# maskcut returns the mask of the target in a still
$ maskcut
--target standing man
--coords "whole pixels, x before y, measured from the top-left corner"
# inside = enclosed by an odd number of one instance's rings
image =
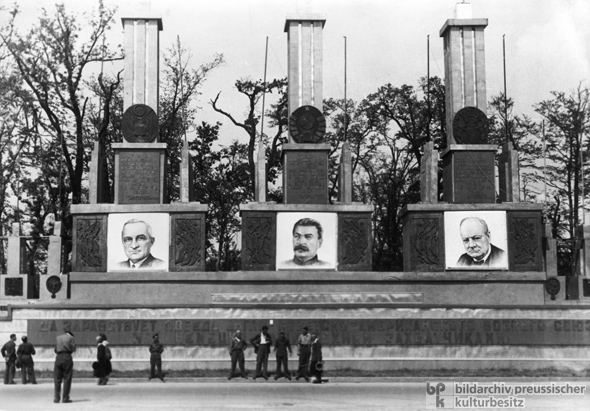
[[[56,337],[56,342],[54,350],[56,354],[54,369],[54,403],[59,403],[60,399],[61,385],[63,380],[63,392],[62,403],[71,403],[70,392],[73,374],[73,363],[72,354],[76,349],[74,337],[69,327],[70,326],[64,326],[64,334]]]
[[[27,380],[33,384],[37,384],[35,376],[34,367],[34,362],[32,356],[36,354],[35,348],[32,344],[28,342],[27,336],[21,336],[22,344],[19,345],[17,352],[17,356],[20,356],[21,360],[22,374],[22,383],[27,385]]]
[[[322,384],[322,371],[323,363],[322,350],[322,346],[317,334],[312,334],[311,338],[312,342],[311,344],[310,365],[309,364],[310,371],[310,375],[314,376],[313,384]]]
[[[299,365],[296,380],[299,380],[299,378],[305,378],[306,381],[309,382],[309,378],[307,372],[309,364],[310,354],[311,336],[308,332],[308,327],[303,327],[303,331],[301,335],[299,335],[297,343],[297,353],[299,357]]]
[[[149,348],[150,356],[150,375],[149,380],[156,378],[155,371],[157,368],[157,377],[163,382],[165,382],[162,371],[162,366],[161,355],[164,351],[164,347],[159,341],[159,334],[153,334],[153,341]]]
[[[268,328],[266,325],[262,327],[262,332],[250,340],[255,349],[255,353],[257,354],[256,363],[256,370],[254,380],[259,377],[262,377],[266,380],[268,380],[268,375],[267,371],[268,359],[269,354],[272,343],[271,337],[268,332]]]
[[[275,342],[275,346],[274,350],[276,354],[276,359],[277,367],[275,376],[275,380],[277,380],[281,374],[281,365],[283,366],[285,373],[285,377],[290,380],[292,379],[288,368],[288,358],[292,353],[291,345],[289,341],[286,337],[284,331],[281,331],[278,338]]]
[[[231,340],[229,347],[229,352],[231,359],[231,370],[227,380],[231,380],[235,374],[236,364],[239,364],[240,371],[241,377],[247,379],[244,367],[244,351],[247,347],[247,343],[242,337],[240,330],[236,330]]]
[[[16,369],[16,343],[15,345],[16,338],[16,334],[11,334],[9,340],[5,343],[0,351],[2,356],[5,360],[6,368],[4,376],[4,384],[7,385],[12,384],[16,384],[14,380]]]

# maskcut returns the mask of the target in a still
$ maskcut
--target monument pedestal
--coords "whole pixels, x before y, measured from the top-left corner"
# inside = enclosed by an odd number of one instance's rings
[[[328,157],[331,147],[329,144],[284,144],[282,149],[283,157],[283,180],[284,204],[328,204]]]
[[[486,204],[410,204],[403,215],[403,233],[404,271],[444,271],[455,261],[447,261],[451,251],[464,248],[459,236],[458,223],[456,227],[445,227],[445,214],[455,212],[478,215],[482,212],[498,212],[505,213],[505,227],[493,225],[489,227],[492,232],[491,242],[494,243],[494,238],[498,238],[497,234],[505,233],[507,240],[508,265],[506,270],[519,272],[528,271],[545,271],[545,265],[543,248],[544,228],[542,221],[543,209],[543,204],[520,203]],[[451,237],[449,245],[445,243],[450,239],[445,236],[445,230],[456,229],[456,239]],[[486,276],[491,274],[485,270]]]
[[[453,144],[442,153],[443,167],[443,201],[451,203],[496,203],[495,178],[495,154],[497,150],[495,146],[486,144],[477,145],[465,144]]]
[[[167,253],[169,257],[166,268],[161,273],[164,277],[167,271],[205,271],[205,217],[208,209],[207,205],[196,203],[173,203],[171,204],[142,204],[126,205],[106,204],[72,205],[73,228],[72,272],[83,272],[87,275],[108,271],[107,260],[110,253],[122,250],[121,236],[122,224],[115,226],[109,224],[109,217],[122,214],[147,216],[153,215],[155,220],[164,232],[155,232],[156,244],[159,238],[170,238],[169,243],[161,246],[169,249]],[[140,277],[145,270],[134,273]],[[108,238],[112,238],[112,243],[108,243]]]
[[[9,300],[13,301],[22,300],[26,300],[34,297],[34,277],[27,274],[26,265],[26,240],[21,235],[20,223],[12,223],[12,234],[8,237],[6,255],[9,256],[7,260],[7,274],[0,276],[0,298],[4,300]]]
[[[277,269],[276,257],[278,244],[288,248],[292,258],[292,232],[293,226],[277,226],[277,216],[281,214],[300,213],[304,215],[311,213],[331,214],[335,215],[337,233],[336,238],[331,240],[324,238],[324,248],[327,241],[336,241],[337,255],[335,269],[339,271],[368,271],[372,269],[372,231],[371,218],[373,209],[371,205],[357,204],[324,205],[318,204],[290,204],[251,203],[240,206],[240,211],[242,219],[242,270],[252,271],[267,270],[273,271]]]
[[[164,203],[165,187],[165,167],[166,143],[117,143],[112,145],[115,155],[115,204],[160,204]]]

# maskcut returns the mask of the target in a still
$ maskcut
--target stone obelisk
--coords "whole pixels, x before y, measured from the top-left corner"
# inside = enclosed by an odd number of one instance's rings
[[[484,28],[488,25],[487,19],[475,19],[471,17],[471,3],[458,3],[455,18],[447,20],[439,32],[444,41],[446,102],[447,146],[441,156],[443,161],[443,200],[450,203],[496,203],[494,154],[497,146],[488,143],[488,120],[486,114],[486,94]]]
[[[122,18],[125,34],[124,87],[124,113],[122,127],[124,142],[112,145],[115,153],[115,204],[163,204],[165,195],[165,166],[166,144],[159,142],[158,108],[159,100],[159,33],[162,29],[162,20],[158,18]]]
[[[285,30],[288,34],[289,128],[289,143],[283,145],[283,191],[285,204],[328,204],[328,156],[331,146],[323,141],[326,124],[323,112],[323,28],[325,24],[325,16],[316,14],[302,13],[287,16]]]

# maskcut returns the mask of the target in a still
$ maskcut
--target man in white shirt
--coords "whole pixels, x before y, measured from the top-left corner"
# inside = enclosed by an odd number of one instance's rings
[[[270,334],[267,332],[269,328],[265,325],[260,333],[250,340],[251,343],[254,347],[256,355],[257,353],[256,364],[256,370],[254,380],[259,377],[261,377],[268,381],[267,364],[268,366],[268,357],[270,352],[270,348],[272,344],[272,340]]]

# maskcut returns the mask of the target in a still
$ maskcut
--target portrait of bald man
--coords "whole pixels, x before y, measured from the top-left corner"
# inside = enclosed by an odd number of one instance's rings
[[[478,217],[467,217],[461,220],[459,229],[462,242],[466,252],[460,256],[456,265],[460,267],[493,267],[498,268],[507,267],[507,256],[506,252],[492,243],[492,236],[486,221]]]
[[[156,240],[153,234],[151,226],[145,221],[138,219],[130,219],[123,226],[121,235],[121,239],[123,247],[127,260],[118,263],[116,268],[125,270],[142,269],[155,269],[159,270],[167,268],[164,261],[151,255],[151,250]]]

